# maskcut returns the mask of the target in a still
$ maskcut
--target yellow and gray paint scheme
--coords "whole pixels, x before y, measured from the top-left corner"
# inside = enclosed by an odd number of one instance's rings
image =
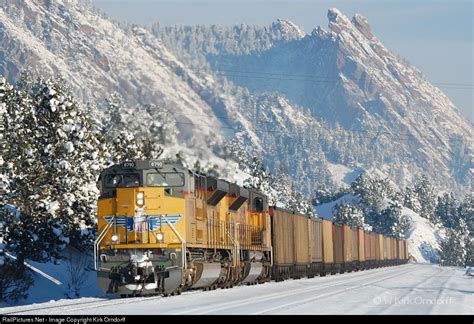
[[[227,288],[237,284],[254,284],[270,280],[271,260],[271,230],[267,199],[263,194],[216,178],[195,173],[176,164],[168,164],[157,161],[128,161],[104,170],[100,175],[99,184],[101,195],[98,201],[98,237],[95,243],[94,255],[99,284],[105,292],[125,296],[151,294],[179,294],[182,290]]]

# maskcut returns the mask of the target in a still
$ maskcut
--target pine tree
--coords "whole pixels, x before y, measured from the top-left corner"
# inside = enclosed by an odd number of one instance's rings
[[[454,229],[448,228],[446,230],[446,237],[441,241],[440,246],[439,254],[440,258],[440,264],[446,266],[464,266],[466,261],[466,253],[462,235]]]
[[[37,81],[23,80],[19,87],[12,90],[6,101],[5,133],[9,148],[4,157],[10,180],[7,194],[3,201],[16,207],[19,216],[5,215],[15,227],[24,229],[11,232],[11,239],[22,243],[14,245],[14,251],[19,260],[30,259],[46,262],[50,257],[58,257],[60,252],[66,245],[71,244],[79,248],[85,247],[93,241],[95,223],[94,214],[97,191],[95,183],[99,170],[105,165],[101,135],[94,131],[93,121],[88,118],[74,99],[61,78]]]
[[[458,208],[458,212],[459,218],[463,219],[466,223],[471,234],[472,235],[474,235],[474,195],[472,194],[468,194],[463,201],[459,206]]]
[[[407,207],[408,208],[417,213],[421,212],[421,205],[417,195],[411,187],[407,187],[404,192],[403,197],[403,206]]]
[[[456,228],[459,224],[458,204],[455,198],[452,193],[446,193],[442,196],[438,197],[438,199],[435,211],[436,215],[440,219],[442,224],[446,227],[452,228]]]
[[[408,233],[411,226],[411,222],[410,219],[402,214],[402,206],[397,202],[392,202],[380,213],[373,211],[371,212],[369,218],[369,223],[373,228],[375,232],[391,236],[398,238],[406,238]]]
[[[420,204],[420,209],[419,213],[421,217],[428,219],[431,223],[436,224],[440,222],[439,218],[435,215],[436,200],[436,196],[435,191],[427,176],[423,175],[415,180],[413,191],[416,195],[418,200]]]
[[[344,203],[336,204],[333,209],[333,216],[334,222],[348,225],[352,227],[363,227],[365,222],[365,218],[363,212],[355,206]]]
[[[318,186],[318,188],[314,191],[313,195],[312,204],[315,206],[317,206],[334,200],[337,199],[335,193],[328,189],[327,187],[323,186]]]
[[[383,208],[384,203],[384,199],[393,196],[394,190],[391,185],[388,179],[382,179],[371,177],[365,172],[361,173],[351,185],[351,188],[354,193],[360,197],[363,204],[377,212],[381,212]]]
[[[106,101],[105,112],[102,118],[102,131],[107,152],[109,153],[108,158],[109,164],[118,163],[128,160],[139,159],[144,158],[144,151],[146,150],[148,154],[152,154],[154,149],[151,144],[139,141],[134,133],[129,131],[130,127],[127,122],[127,115],[130,115],[130,111],[126,107],[124,100],[118,93],[114,93]]]

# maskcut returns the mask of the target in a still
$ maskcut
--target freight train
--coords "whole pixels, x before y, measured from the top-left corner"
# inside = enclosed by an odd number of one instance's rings
[[[269,206],[266,195],[256,190],[242,187],[214,177],[196,173],[179,165],[157,161],[139,160],[124,162],[101,171],[98,183],[100,194],[98,201],[98,235],[94,247],[94,261],[100,287],[108,294],[117,294],[123,297],[161,294],[165,296],[180,294],[183,290],[196,289],[210,290],[244,284],[248,285],[259,284],[272,280],[278,281],[361,270],[406,263],[408,259],[407,242],[357,228]]]

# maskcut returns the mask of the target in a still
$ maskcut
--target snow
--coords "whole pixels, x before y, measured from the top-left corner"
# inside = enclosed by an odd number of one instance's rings
[[[56,211],[60,208],[59,202],[57,201],[53,201],[48,204],[48,212],[53,215],[55,215]],[[58,237],[61,234],[57,234]]]
[[[32,261],[27,261],[28,267],[33,271],[31,272],[34,282],[33,286],[30,288],[27,299],[19,302],[20,305],[28,305],[38,303],[52,302],[68,298],[71,293],[69,290],[68,285],[70,281],[68,268],[69,264],[69,260],[65,260],[59,264],[55,264],[54,262],[44,263],[40,263]],[[96,283],[96,273],[89,269],[90,270],[84,269],[88,274],[82,284],[80,295],[83,296],[94,297],[103,295]],[[0,301],[0,313],[2,313],[2,307],[10,306],[6,303]],[[73,256],[79,255],[76,252],[71,252]],[[89,258],[92,266],[92,258],[86,256],[84,257]]]
[[[345,186],[349,185],[356,180],[356,178],[364,171],[358,168],[352,169],[346,166],[341,164],[333,163],[328,162],[328,170],[330,171],[333,180],[338,187]]]
[[[282,282],[272,282],[254,286],[240,286],[229,289],[220,289],[208,292],[198,291],[185,292],[179,296],[167,297],[143,297],[124,299],[84,298],[72,301],[60,301],[27,306],[0,308],[0,313],[7,314],[53,315],[58,314],[78,315],[87,314],[93,315],[176,314],[184,315],[195,314],[368,314],[474,314],[474,287],[471,277],[464,275],[464,269],[431,265],[407,264],[401,266],[389,267],[311,279],[289,280]]]
[[[316,206],[315,209],[317,214],[320,218],[332,220],[333,216],[332,212],[335,205],[343,203],[357,203],[359,200],[359,198],[352,194],[346,194],[336,200]]]
[[[64,149],[65,149],[67,153],[71,153],[75,151],[74,146],[72,142],[69,141],[64,144]]]
[[[408,236],[408,249],[410,254],[414,257],[417,262],[422,263],[437,262],[439,256],[437,251],[440,247],[439,245],[444,235],[445,232],[436,227],[426,219],[409,209],[405,207],[402,210],[402,214],[407,216],[413,221]]]

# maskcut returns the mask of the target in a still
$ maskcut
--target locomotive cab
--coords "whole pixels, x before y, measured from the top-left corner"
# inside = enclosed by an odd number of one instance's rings
[[[101,172],[99,180],[100,195],[98,205],[99,238],[96,242],[96,265],[99,275],[99,282],[105,292],[125,294],[144,294],[144,290],[156,292],[172,292],[182,285],[182,270],[184,263],[183,245],[184,240],[179,233],[184,209],[184,193],[188,190],[187,171],[177,165],[160,163],[155,161],[129,161],[113,166]]]

